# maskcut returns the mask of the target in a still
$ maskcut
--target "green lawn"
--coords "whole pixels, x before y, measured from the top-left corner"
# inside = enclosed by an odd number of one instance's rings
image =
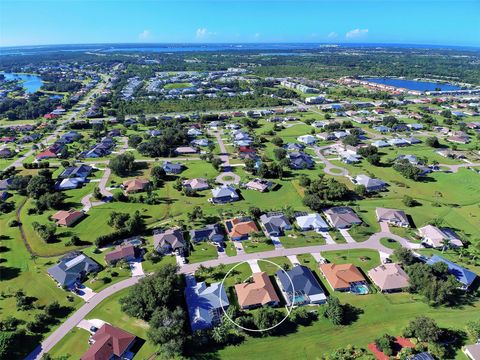
[[[242,242],[244,250],[247,253],[253,253],[267,251],[274,250],[274,245],[272,244],[267,243],[259,241],[249,240],[244,240]]]
[[[266,259],[270,262],[259,260],[258,263],[261,270],[266,272],[270,275],[274,275],[277,271],[284,268],[284,266],[292,267],[292,263],[290,261],[287,257],[273,257],[275,258],[270,258]],[[279,267],[271,263],[272,262],[280,266],[280,268]]]
[[[351,263],[362,269],[365,273],[372,268],[376,266],[380,265],[380,258],[378,252],[373,250],[365,249],[352,249],[354,250],[334,251],[325,251],[320,254],[331,263],[340,264]]]
[[[190,83],[186,82],[181,82],[179,83],[172,83],[164,85],[164,89],[168,90],[177,89],[190,88],[188,87],[194,86]]]
[[[397,249],[401,247],[401,244],[399,243],[395,240],[387,238],[382,238],[381,240],[380,238],[380,243],[386,247],[392,249]]]
[[[75,328],[67,334],[60,342],[56,344],[52,350],[48,353],[54,358],[56,358],[64,356],[68,356],[68,359],[78,359],[88,350],[89,346],[88,341],[90,334],[85,329]]]
[[[193,249],[188,257],[188,262],[191,263],[203,262],[209,260],[215,259],[219,256],[216,248],[217,247],[209,243],[201,242],[201,243],[193,245]]]
[[[293,233],[288,236],[284,236],[280,238],[282,245],[286,248],[290,248],[307,246],[322,245],[326,243],[324,238],[319,234],[313,231],[309,231],[307,232],[303,232]]]

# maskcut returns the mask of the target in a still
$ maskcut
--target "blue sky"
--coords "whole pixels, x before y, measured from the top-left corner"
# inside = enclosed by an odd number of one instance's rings
[[[0,0],[0,46],[56,44],[102,43],[181,42],[185,43],[246,42],[396,43],[480,46],[480,0],[475,0],[358,0],[354,1],[334,0],[221,0],[208,1],[202,0],[189,1],[179,0],[56,0],[50,1]]]

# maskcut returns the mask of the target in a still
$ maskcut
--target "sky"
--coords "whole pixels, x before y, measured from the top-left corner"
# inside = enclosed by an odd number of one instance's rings
[[[480,46],[480,0],[313,0],[134,0],[0,0],[0,46],[109,43],[259,43],[300,42],[327,43],[384,43]]]

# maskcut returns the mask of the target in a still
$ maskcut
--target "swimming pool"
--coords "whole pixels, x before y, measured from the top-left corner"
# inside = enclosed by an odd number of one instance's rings
[[[293,297],[293,301],[294,305],[300,305],[306,302],[306,297],[302,294],[297,294]]]
[[[367,285],[361,284],[356,284],[351,286],[350,291],[351,293],[356,294],[362,295],[367,294],[369,293],[369,289]]]

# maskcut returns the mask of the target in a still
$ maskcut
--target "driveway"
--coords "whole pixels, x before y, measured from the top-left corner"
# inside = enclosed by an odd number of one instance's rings
[[[248,264],[249,264],[252,271],[252,273],[256,273],[261,272],[261,270],[258,264],[258,260],[256,259],[251,259],[253,260],[248,260]]]
[[[91,334],[95,333],[90,330],[93,327],[97,327],[95,328],[100,329],[106,322],[102,320],[96,319],[92,319],[88,320],[84,319],[85,320],[81,320],[77,325],[77,327],[85,330],[91,333]]]
[[[77,292],[74,292],[74,294],[78,296],[84,300],[86,302],[88,302],[91,298],[97,294],[97,293],[83,284],[80,287],[79,285]]]
[[[381,232],[390,232],[389,225],[386,221],[380,221],[379,224],[380,224]]]
[[[129,262],[129,265],[132,272],[132,277],[142,277],[145,275],[143,269],[141,259],[137,259]]]
[[[296,266],[294,265],[300,264],[300,262],[297,257],[296,255],[288,255],[287,257],[292,264],[292,265]]]
[[[279,238],[280,237],[272,236],[269,238],[272,240],[273,244],[277,250],[278,249],[284,248]]]
[[[331,236],[327,231],[316,231],[323,237],[325,238],[326,244],[335,244],[335,242]]]
[[[314,252],[316,253],[311,253],[311,254],[314,258],[317,263],[322,264],[326,262],[326,259],[320,255],[322,254],[318,252]]]
[[[353,238],[349,233],[347,229],[341,229],[339,230],[341,234],[345,239],[347,243],[356,243],[356,242]]]

